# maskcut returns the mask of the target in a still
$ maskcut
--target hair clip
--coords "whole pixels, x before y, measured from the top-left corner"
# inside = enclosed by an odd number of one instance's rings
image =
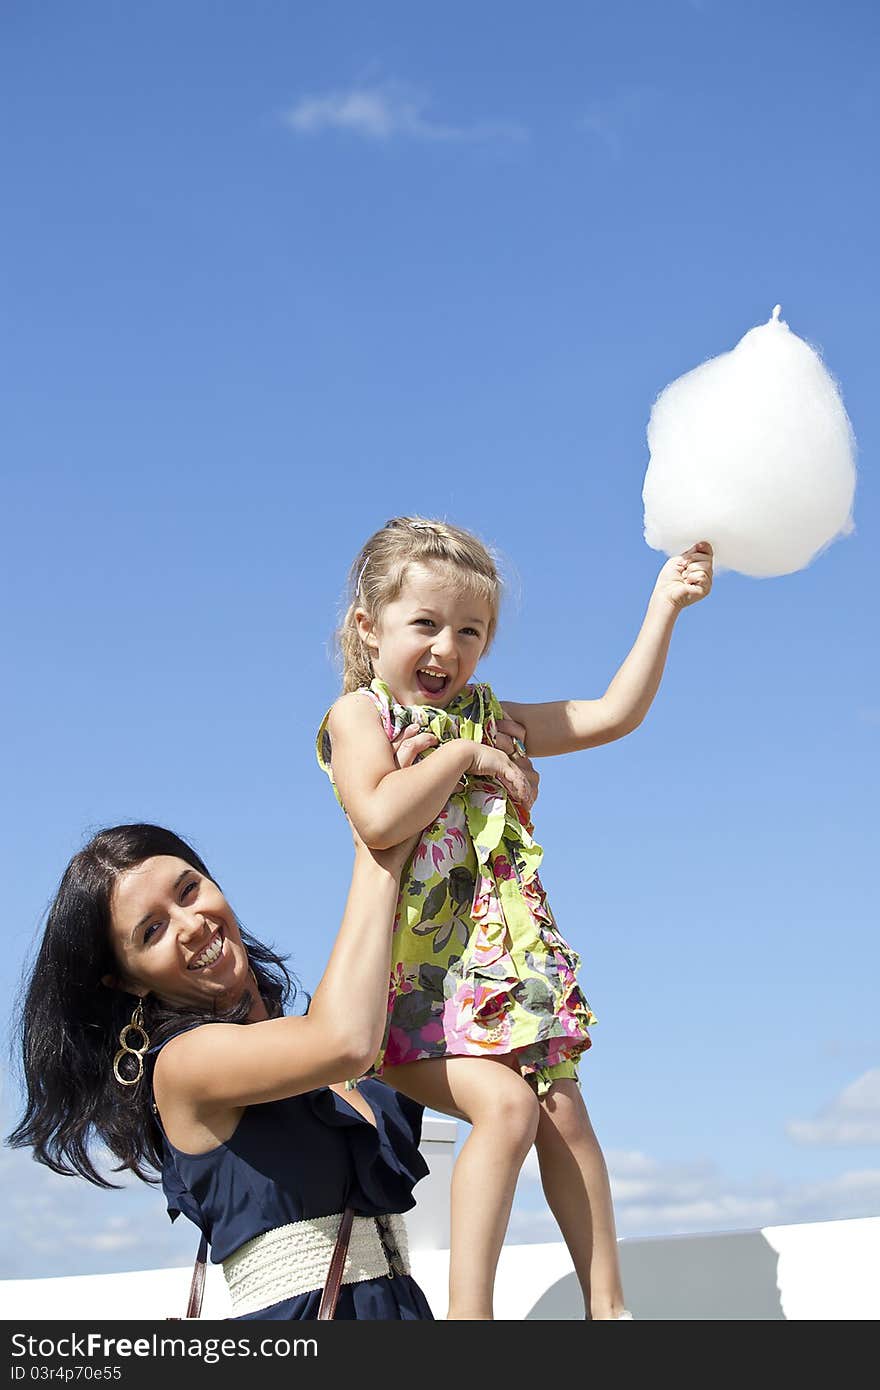
[[[356,587],[356,596],[361,596],[361,586],[364,575],[369,563],[370,558],[368,555],[361,568],[357,578]]]

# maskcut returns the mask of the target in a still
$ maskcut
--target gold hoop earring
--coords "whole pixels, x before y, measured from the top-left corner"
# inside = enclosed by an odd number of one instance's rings
[[[120,1048],[114,1056],[113,1065],[114,1076],[120,1085],[127,1087],[136,1085],[142,1078],[144,1070],[143,1058],[150,1044],[150,1040],[144,1026],[142,1001],[138,1001],[130,1020],[119,1033]],[[125,1056],[134,1056],[137,1060],[137,1075],[130,1079],[123,1076],[120,1071],[120,1064]],[[138,1034],[142,1040],[142,1046],[134,1046],[126,1039],[130,1033]]]

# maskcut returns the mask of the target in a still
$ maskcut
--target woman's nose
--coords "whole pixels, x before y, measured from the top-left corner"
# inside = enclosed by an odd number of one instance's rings
[[[184,912],[181,915],[178,927],[179,934],[183,940],[195,940],[207,934],[207,921],[202,913]]]

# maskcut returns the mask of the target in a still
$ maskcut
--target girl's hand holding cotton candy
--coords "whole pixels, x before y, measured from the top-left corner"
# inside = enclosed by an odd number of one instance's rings
[[[855,439],[838,390],[817,353],[780,319],[777,305],[769,322],[747,332],[734,349],[707,362],[674,381],[656,399],[648,426],[649,461],[643,489],[645,538],[648,544],[673,556],[702,536],[712,541],[717,566],[757,577],[784,575],[803,568],[836,537],[851,533],[855,474]]]
[[[662,568],[655,585],[652,600],[667,602],[678,612],[706,597],[712,587],[713,571],[713,549],[708,542],[703,541],[693,546],[681,555],[672,557]]]

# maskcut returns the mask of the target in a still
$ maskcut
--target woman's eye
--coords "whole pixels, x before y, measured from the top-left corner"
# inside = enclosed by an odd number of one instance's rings
[[[469,627],[462,630],[465,635],[477,637],[479,636],[478,632],[474,629]]]
[[[148,926],[144,934],[144,944],[148,943],[153,935],[157,932],[162,924],[160,923],[155,923]]]
[[[190,890],[196,889],[197,885],[196,881],[191,881],[193,882],[188,883],[184,889],[182,895],[182,899],[185,899]]]
[[[421,618],[416,620],[416,625],[428,625],[433,627],[435,625],[432,619],[425,618]]]

